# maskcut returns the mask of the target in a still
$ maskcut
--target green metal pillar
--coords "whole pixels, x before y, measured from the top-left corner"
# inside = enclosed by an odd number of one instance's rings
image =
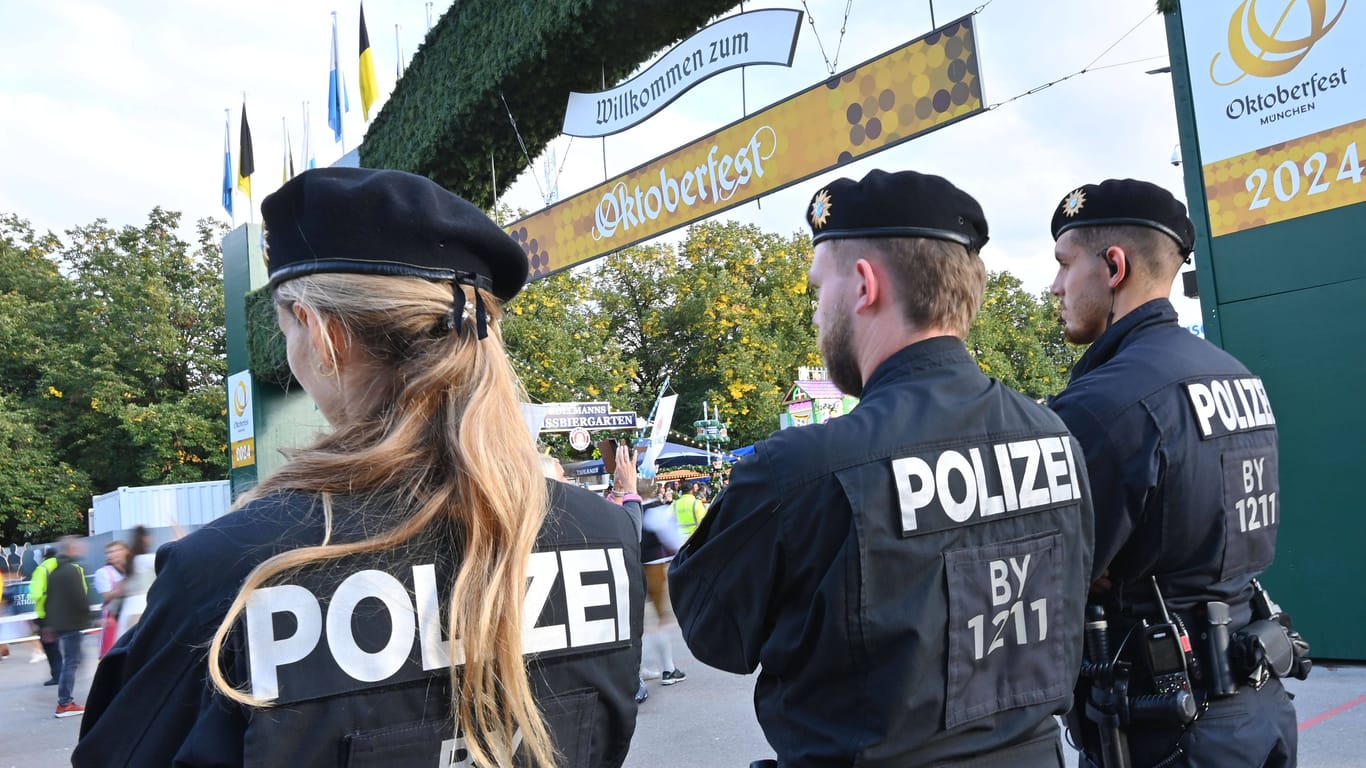
[[[1366,201],[1212,237],[1191,78],[1209,76],[1210,61],[1188,62],[1182,16],[1178,9],[1165,17],[1190,216],[1197,230],[1196,265],[1206,337],[1235,355],[1264,380],[1276,416],[1280,442],[1281,518],[1276,561],[1263,581],[1311,644],[1314,658],[1366,660],[1366,615],[1359,589],[1366,580],[1366,559],[1359,550],[1366,537],[1366,505],[1358,486],[1366,487],[1366,452],[1361,445],[1366,429],[1366,359],[1360,354],[1366,339]],[[1366,200],[1366,183],[1361,183],[1359,200]]]

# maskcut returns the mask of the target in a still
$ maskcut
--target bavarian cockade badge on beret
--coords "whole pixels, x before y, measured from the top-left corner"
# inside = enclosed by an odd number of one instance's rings
[[[832,203],[828,191],[823,189],[816,194],[811,204],[809,212],[809,222],[813,229],[819,229],[823,227],[829,218]]]
[[[1186,207],[1167,190],[1149,182],[1131,179],[1110,179],[1097,184],[1086,184],[1065,195],[1052,218],[1051,231],[1055,240],[1068,230],[1081,227],[1114,226],[1135,226],[1148,228],[1164,233],[1176,242],[1182,256],[1189,254],[1194,246],[1194,228],[1188,216]]]
[[[979,251],[988,239],[987,222],[980,206],[974,198],[941,177],[912,171],[890,172],[874,169],[859,181],[841,177],[813,195],[807,214],[808,223],[813,230],[812,245],[831,239],[921,238],[956,242],[973,251]]]
[[[1080,212],[1086,201],[1086,195],[1084,189],[1077,189],[1065,196],[1061,205],[1061,212],[1066,216],[1070,218],[1075,216]]]

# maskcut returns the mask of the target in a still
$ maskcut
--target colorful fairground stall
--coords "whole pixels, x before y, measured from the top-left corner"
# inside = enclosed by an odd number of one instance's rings
[[[798,379],[794,382],[783,403],[783,410],[780,416],[780,428],[786,428],[821,423],[849,412],[858,402],[858,398],[844,394],[827,377],[826,368],[798,368]]]

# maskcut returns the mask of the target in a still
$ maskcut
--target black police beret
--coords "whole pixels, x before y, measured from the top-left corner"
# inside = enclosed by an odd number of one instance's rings
[[[493,294],[507,302],[526,284],[530,264],[520,246],[480,209],[427,178],[402,171],[331,167],[304,171],[262,201],[269,284],[272,288],[285,280],[313,273],[336,272],[415,277],[475,284],[475,275],[487,280]]]
[[[982,209],[976,200],[941,177],[909,171],[890,173],[875,168],[858,182],[842,177],[814,194],[806,213],[807,223],[812,227],[812,245],[828,239],[867,238],[924,238],[945,240],[961,244],[976,252],[988,241],[988,228]]]
[[[1088,184],[1072,191],[1063,198],[1052,218],[1051,230],[1055,240],[1071,228],[1095,226],[1143,226],[1162,232],[1177,242],[1183,256],[1192,250],[1194,242],[1194,229],[1184,205],[1165,189],[1149,182],[1130,179],[1109,179],[1098,184]]]

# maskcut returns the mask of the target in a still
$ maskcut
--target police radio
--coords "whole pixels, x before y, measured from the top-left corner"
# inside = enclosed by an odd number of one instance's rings
[[[1171,618],[1154,575],[1152,580],[1154,592],[1163,621],[1152,626],[1143,621],[1143,657],[1152,680],[1154,695],[1136,697],[1130,702],[1131,714],[1135,719],[1175,721],[1185,724],[1192,722],[1196,715],[1196,706],[1189,675],[1188,658],[1194,658],[1188,634]]]
[[[1175,694],[1180,691],[1191,692],[1191,686],[1179,635],[1174,625],[1170,622],[1144,627],[1144,657],[1157,694]]]

